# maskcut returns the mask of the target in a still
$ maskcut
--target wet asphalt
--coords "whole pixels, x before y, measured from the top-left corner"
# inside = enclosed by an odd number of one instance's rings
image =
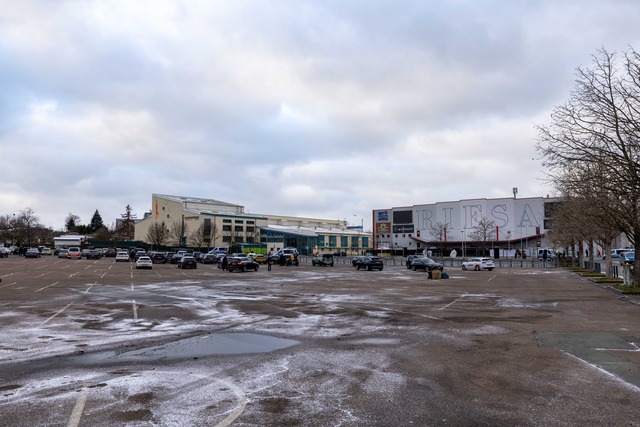
[[[640,383],[640,299],[627,297],[560,268],[532,269],[509,268],[478,272],[447,269],[450,279],[430,280],[425,274],[390,265],[382,271],[357,271],[346,263],[330,267],[261,267],[258,272],[228,273],[208,264],[184,271],[173,265],[155,265],[152,270],[136,270],[131,263],[115,263],[111,257],[99,260],[33,259],[12,256],[0,260],[0,425],[271,426],[364,426],[639,425]]]

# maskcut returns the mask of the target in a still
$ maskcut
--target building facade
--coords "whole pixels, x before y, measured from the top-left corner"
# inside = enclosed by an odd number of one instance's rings
[[[514,256],[516,252],[531,256],[537,247],[547,247],[551,245],[545,238],[545,233],[550,227],[550,216],[557,199],[537,197],[529,198],[471,199],[373,210],[373,245],[376,250],[407,254],[429,250],[448,256],[454,248],[459,255],[485,255],[496,254],[488,251],[497,249],[503,253]],[[481,241],[477,240],[478,228],[483,224],[492,224],[488,234],[491,241]]]
[[[346,221],[311,218],[246,213],[243,206],[210,199],[168,195],[152,194],[152,210],[146,214],[144,218],[135,224],[135,240],[151,243],[149,232],[152,226],[161,225],[170,236],[165,246],[195,247],[240,246],[250,251],[273,252],[284,247],[297,247],[304,255],[326,250],[331,250],[335,252],[358,253],[365,252],[371,248],[371,234],[363,232],[361,227],[354,229],[347,226]]]

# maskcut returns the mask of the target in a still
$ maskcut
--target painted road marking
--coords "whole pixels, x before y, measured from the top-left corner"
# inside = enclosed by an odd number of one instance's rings
[[[40,291],[48,288],[54,286],[60,282],[54,282],[53,284],[46,286],[34,291],[34,293],[40,292]]]
[[[71,416],[67,425],[69,427],[78,427],[80,420],[87,398],[87,394],[85,389],[83,389],[77,400],[72,412]]]
[[[0,286],[0,288],[3,288],[17,284],[19,282],[14,281],[14,282],[9,283],[5,285]]]
[[[72,303],[69,304],[60,310],[50,317],[40,324],[40,326],[43,326],[51,320],[57,316],[62,313],[69,307],[74,304]]]
[[[135,300],[132,301],[133,311],[133,317],[134,321],[137,321],[138,319],[137,307],[136,302]]]
[[[443,310],[451,306],[457,302],[461,300],[468,295],[468,293],[464,293],[464,294],[455,300],[448,304],[443,307],[442,307],[438,310]]]

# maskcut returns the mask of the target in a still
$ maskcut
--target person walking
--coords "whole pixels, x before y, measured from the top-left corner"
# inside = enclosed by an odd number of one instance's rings
[[[222,268],[223,270],[227,270],[227,256],[225,256],[227,255],[223,256],[222,261]]]
[[[273,260],[271,255],[268,255],[267,258],[267,267],[268,271],[271,271],[272,267]]]

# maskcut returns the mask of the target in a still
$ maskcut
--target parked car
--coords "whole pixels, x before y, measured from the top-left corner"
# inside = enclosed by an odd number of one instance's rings
[[[118,251],[115,258],[115,262],[127,262],[130,260],[129,253],[126,251]]]
[[[9,248],[5,247],[0,247],[0,258],[4,257],[7,258],[8,258],[8,256],[11,252],[11,250]]]
[[[58,258],[68,258],[68,250],[66,249],[59,249],[57,254]]]
[[[477,258],[472,258],[462,263],[462,269],[465,270],[476,270],[474,271],[487,270],[491,271],[496,267],[494,262],[492,258],[475,257]]]
[[[365,258],[365,256],[354,256],[351,261],[353,267],[356,267],[357,262]]]
[[[423,270],[426,272],[430,273],[435,270],[443,271],[444,268],[442,264],[437,262],[430,258],[422,256],[424,257],[418,257],[413,259],[411,263],[411,267],[412,271]]]
[[[196,269],[197,267],[197,262],[193,256],[187,255],[183,255],[177,263],[177,267],[183,269],[187,268],[191,268]]]
[[[635,251],[627,251],[622,254],[620,261],[622,265],[623,264],[630,265],[634,263],[635,257]]]
[[[79,247],[72,247],[68,248],[67,258],[70,259],[81,259],[82,255],[81,251]]]
[[[218,260],[218,258],[216,254],[208,253],[207,254],[203,254],[200,258],[200,262],[203,264],[217,264]]]
[[[261,264],[265,264],[267,263],[267,259],[266,255],[262,254],[252,253],[248,253],[247,256],[250,257],[258,263]]]
[[[409,255],[407,258],[406,265],[407,269],[411,269],[411,263],[414,259],[424,256],[420,254],[415,254],[413,255]]]
[[[384,267],[383,262],[381,258],[376,256],[365,256],[360,259],[356,261],[355,266],[358,270],[363,269],[372,270],[376,269],[382,271]]]
[[[98,249],[92,249],[85,252],[84,257],[87,259],[101,259],[102,257],[102,251]]]
[[[229,271],[235,271],[235,270],[243,272],[249,270],[258,271],[259,265],[253,258],[249,257],[233,257],[228,260],[227,269]]]
[[[334,255],[332,254],[324,253],[320,253],[313,257],[312,260],[312,265],[314,266],[318,265],[319,266],[334,266]]]
[[[28,248],[24,255],[25,258],[39,258],[42,256],[41,255],[40,251],[36,248]]]
[[[46,255],[51,256],[52,254],[52,252],[50,248],[46,247],[41,247],[40,250],[41,255]]]
[[[150,269],[153,267],[153,263],[152,259],[148,256],[140,256],[136,261],[136,269]]]
[[[167,262],[167,259],[165,254],[161,252],[155,252],[150,255],[151,261],[155,264],[163,264]]]
[[[621,260],[622,262],[622,254],[625,252],[631,250],[627,248],[614,248],[616,249],[611,249],[609,257],[613,260]],[[607,257],[603,255],[602,259],[605,260],[606,258]]]
[[[117,253],[116,249],[114,248],[106,248],[106,250],[104,252],[104,256],[107,257],[116,257]]]
[[[176,253],[174,253],[168,261],[171,264],[178,264],[180,261],[183,255]]]

